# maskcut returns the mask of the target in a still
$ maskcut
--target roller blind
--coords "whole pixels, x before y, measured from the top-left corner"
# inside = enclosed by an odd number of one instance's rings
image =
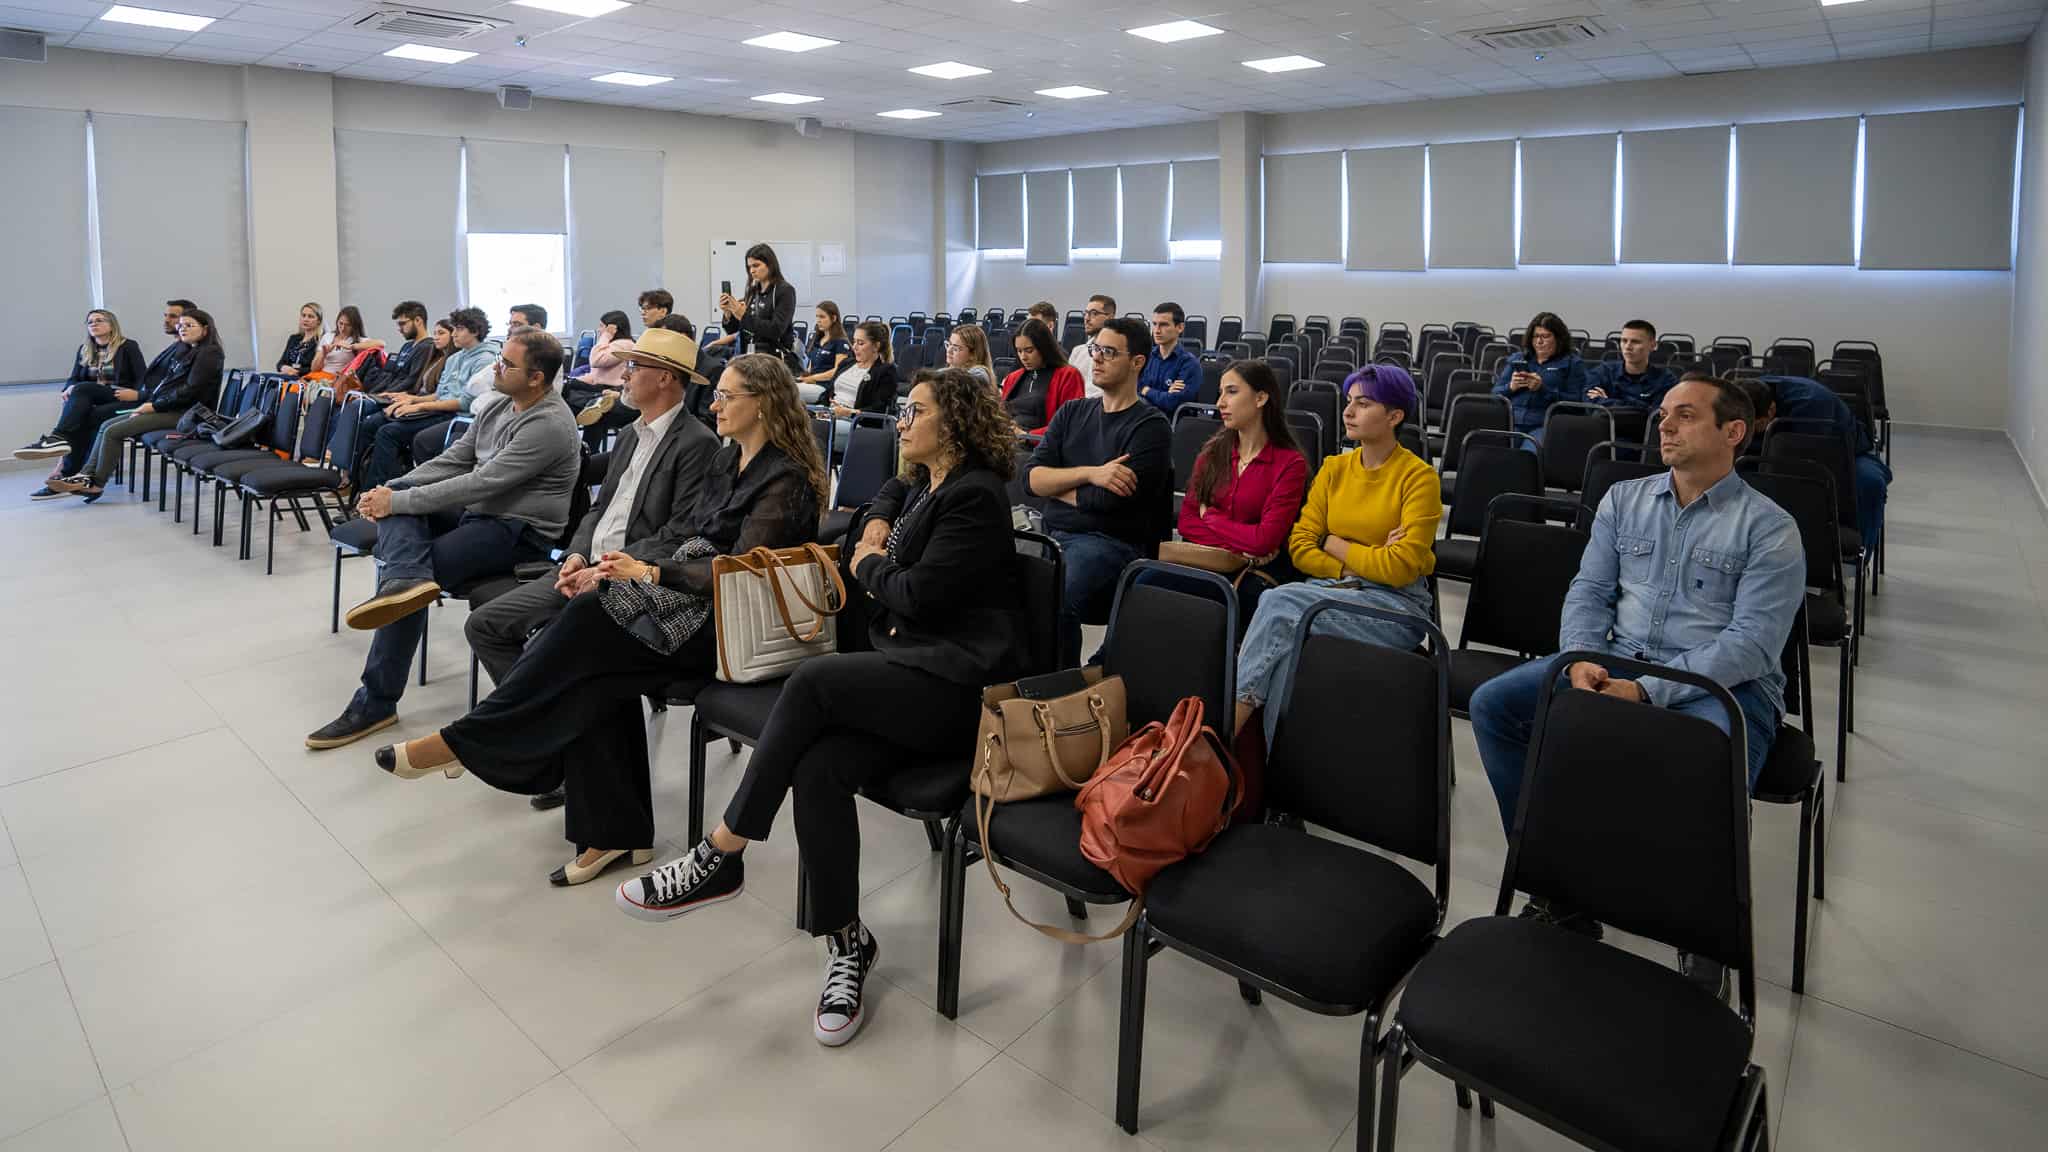
[[[1854,262],[1854,195],[1857,118],[1846,117],[1792,122],[1737,125],[1736,217],[1735,260],[1736,264],[1847,265]]]
[[[466,168],[467,232],[478,233],[564,234],[567,230],[562,178],[563,150],[561,146],[471,139],[466,141]]]
[[[1028,264],[1063,265],[1069,263],[1070,240],[1069,236],[1070,206],[1067,170],[1029,172],[1025,177],[1028,221],[1026,236],[1026,260]]]
[[[1078,249],[1114,249],[1118,246],[1117,193],[1117,168],[1107,167],[1073,169],[1071,173],[1072,220],[1072,246]]]
[[[977,176],[977,247],[984,250],[1022,249],[1024,245],[1024,176],[1020,173]]]
[[[0,213],[0,246],[13,270],[0,278],[0,312],[9,319],[11,338],[0,342],[0,382],[45,381],[66,377],[84,335],[84,315],[90,306],[86,171],[86,118],[84,113],[0,107],[0,141],[5,141],[10,170],[6,180],[7,211]],[[156,310],[144,315],[119,313],[132,336],[153,333]]]
[[[1865,124],[1864,230],[1861,263],[1867,269],[2005,269],[2011,266],[2011,219],[2018,109],[2012,106],[1867,117]]]
[[[1616,134],[1523,139],[1520,144],[1521,182],[1521,232],[1519,263],[1538,265],[1612,265],[1615,261],[1614,234]]]
[[[1302,262],[1336,262],[1342,259],[1340,206],[1342,153],[1335,152],[1265,156],[1264,161],[1265,200],[1264,259],[1267,263]]]
[[[1170,259],[1168,240],[1168,197],[1169,165],[1165,163],[1125,165],[1120,170],[1122,213],[1121,263],[1167,263]]]
[[[1725,127],[1706,127],[1623,134],[1623,171],[1622,261],[1632,263],[1725,263],[1727,259],[1727,193],[1729,130]]]
[[[1431,145],[1429,156],[1431,231],[1429,266],[1444,268],[1510,268],[1514,266],[1514,140]]]
[[[1172,165],[1172,195],[1170,239],[1174,241],[1197,241],[1220,240],[1220,160],[1175,161]]]
[[[572,215],[570,238],[571,320],[566,330],[595,329],[603,312],[616,309],[633,315],[633,304],[640,292],[660,285],[663,262],[663,172],[665,157],[661,152],[572,146],[570,153],[570,204]]]
[[[244,124],[139,116],[95,115],[94,152],[100,225],[102,282],[107,306],[123,319],[126,332],[140,337],[147,359],[164,346],[156,323],[166,299],[189,298],[213,316],[230,368],[258,362],[250,337]]]
[[[408,298],[422,301],[431,316],[447,315],[459,302],[457,267],[457,210],[460,194],[460,141],[453,137],[418,136],[350,130],[336,130],[339,267],[342,298],[360,305],[370,335],[396,345],[396,327],[389,317],[392,306]]]
[[[1356,270],[1421,270],[1426,268],[1423,233],[1424,146],[1416,146],[1348,151],[1346,155],[1349,216],[1346,268]]]

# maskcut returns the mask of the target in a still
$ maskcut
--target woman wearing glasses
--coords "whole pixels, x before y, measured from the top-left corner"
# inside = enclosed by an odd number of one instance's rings
[[[468,770],[500,790],[535,796],[566,785],[565,834],[579,853],[549,878],[557,886],[583,884],[623,858],[642,865],[652,859],[655,835],[642,698],[680,679],[709,678],[715,672],[715,626],[711,618],[712,557],[743,554],[756,547],[787,548],[813,541],[826,494],[826,471],[790,372],[775,355],[751,354],[734,358],[720,378],[713,403],[718,434],[727,441],[710,463],[692,511],[674,533],[684,541],[671,558],[651,564],[614,551],[557,582],[569,602],[555,622],[526,647],[503,682],[465,716],[426,738],[377,749],[377,764],[407,780],[438,771],[453,779]]]
[[[96,308],[85,315],[86,340],[81,344],[61,396],[63,403],[54,430],[13,453],[16,459],[63,458],[50,478],[66,477],[79,471],[100,425],[140,402],[139,390],[146,370],[138,344],[124,337],[114,313]],[[32,494],[32,499],[47,499],[65,494],[45,487]]]
[[[946,367],[963,369],[982,380],[984,384],[993,387],[996,380],[986,334],[978,324],[965,324],[953,329],[946,339]]]
[[[1015,428],[994,392],[967,371],[921,372],[897,419],[905,471],[882,487],[860,527],[849,563],[849,614],[841,618],[841,652],[806,662],[791,676],[772,710],[737,791],[718,826],[683,856],[619,887],[616,898],[621,909],[640,920],[664,921],[741,893],[746,846],[768,837],[786,796],[795,793],[795,832],[808,875],[811,931],[828,938],[824,984],[814,1015],[814,1038],[829,1047],[847,1043],[862,1027],[862,987],[878,956],[878,944],[858,917],[859,834],[854,789],[880,775],[973,745],[982,685],[1009,680],[1020,633],[1008,496]]]

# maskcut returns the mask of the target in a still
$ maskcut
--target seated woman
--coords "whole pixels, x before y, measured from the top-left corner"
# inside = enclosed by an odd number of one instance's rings
[[[48,488],[55,494],[82,494],[86,503],[96,502],[104,493],[105,483],[119,461],[127,440],[151,431],[176,427],[185,409],[218,396],[226,357],[209,313],[195,308],[186,311],[178,321],[179,346],[172,355],[160,358],[145,374],[140,387],[131,394],[140,403],[100,425],[81,473],[48,482]]]
[[[297,328],[289,338],[273,370],[289,378],[300,378],[310,373],[323,336],[324,313],[317,303],[309,302],[301,306]]]
[[[826,388],[851,357],[851,344],[847,337],[838,305],[833,300],[818,302],[814,311],[814,326],[805,356],[807,372],[798,378],[799,390],[806,404],[818,404],[824,397]]]
[[[100,308],[87,312],[85,324],[87,339],[80,345],[61,394],[62,408],[54,430],[12,453],[18,459],[43,459],[55,456],[63,457],[51,478],[76,474],[100,426],[123,410],[134,408],[141,400],[139,391],[145,371],[139,345],[123,336],[116,315]],[[46,487],[33,494],[31,499],[45,499],[66,495]]]
[[[856,326],[851,343],[851,358],[833,379],[829,394],[824,398],[830,405],[835,424],[835,451],[841,451],[850,434],[852,420],[857,412],[889,413],[897,402],[900,382],[893,362],[888,330],[879,322],[869,321]]]
[[[854,790],[866,781],[932,756],[962,756],[974,747],[982,686],[1011,679],[1021,629],[1006,481],[1012,469],[1015,428],[990,388],[965,371],[949,369],[919,380],[898,415],[905,472],[883,485],[860,529],[850,562],[849,611],[840,624],[841,651],[803,663],[783,687],[722,822],[685,855],[619,887],[615,898],[623,912],[643,920],[664,921],[741,893],[746,847],[769,836],[785,797],[794,792],[796,839],[809,875],[810,929],[827,937],[828,959],[813,1034],[828,1047],[844,1044],[860,1030],[863,982],[878,957],[878,943],[858,918],[859,833]]]
[[[1430,619],[1432,603],[1426,580],[1434,565],[1433,543],[1442,510],[1440,482],[1433,468],[1396,442],[1396,430],[1418,399],[1413,379],[1397,366],[1375,364],[1353,373],[1345,382],[1344,428],[1357,448],[1324,461],[1288,540],[1291,561],[1308,580],[1270,589],[1263,593],[1239,654],[1236,718],[1239,730],[1265,701],[1284,695],[1296,630],[1302,616],[1318,602],[1335,598]],[[1319,620],[1319,630],[1397,648],[1414,648],[1425,636],[1421,628],[1335,613]],[[1268,713],[1266,735],[1270,741],[1274,714]]]
[[[577,413],[585,444],[593,452],[600,450],[606,437],[613,429],[626,427],[638,419],[638,414],[622,403],[625,372],[629,363],[625,355],[635,348],[629,319],[623,311],[613,310],[602,315],[586,373],[565,383],[562,390],[564,398]]]
[[[1570,331],[1554,312],[1538,312],[1524,332],[1523,348],[1501,363],[1492,391],[1509,399],[1515,430],[1532,436],[1540,445],[1545,417],[1550,406],[1559,401],[1580,399],[1584,390],[1585,366],[1574,350]]]
[[[313,369],[302,378],[311,381],[327,381],[337,379],[345,373],[358,356],[366,352],[381,351],[384,341],[366,338],[361,314],[354,305],[346,305],[339,310],[334,330],[329,339],[319,350],[313,361]]]
[[[1068,401],[1082,398],[1086,386],[1079,372],[1067,363],[1050,329],[1042,322],[1034,318],[1025,322],[1017,332],[1015,346],[1020,368],[1004,379],[1000,388],[1003,401],[1016,426],[1042,436],[1057,409]]]
[[[980,378],[985,385],[993,386],[996,380],[985,331],[978,324],[965,324],[952,329],[945,341],[945,367],[965,369]]]
[[[728,441],[711,462],[692,511],[674,533],[684,541],[670,560],[645,564],[622,552],[606,552],[595,565],[561,571],[556,584],[570,600],[555,622],[528,645],[504,681],[465,716],[428,737],[378,749],[374,759],[384,770],[407,780],[438,771],[453,779],[467,769],[495,788],[531,796],[566,786],[565,834],[579,853],[549,877],[556,886],[584,884],[620,859],[648,863],[656,843],[642,698],[680,679],[711,677],[716,665],[716,629],[711,617],[713,556],[744,554],[756,547],[789,548],[813,541],[827,493],[826,471],[788,369],[774,355],[750,354],[733,359],[716,386],[717,432]]]
[[[1185,542],[1223,549],[1255,559],[1262,566],[1278,563],[1273,582],[1284,584],[1295,576],[1282,555],[1303,504],[1307,481],[1306,461],[1289,431],[1276,375],[1263,360],[1235,360],[1222,375],[1217,407],[1225,426],[1207,440],[1196,459],[1178,518],[1178,532]],[[1240,619],[1249,619],[1267,582],[1252,577],[1239,584]]]

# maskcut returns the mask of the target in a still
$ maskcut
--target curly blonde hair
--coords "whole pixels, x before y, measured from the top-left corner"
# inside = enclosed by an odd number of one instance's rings
[[[829,477],[812,429],[811,418],[800,398],[791,372],[778,356],[766,353],[747,353],[734,358],[726,366],[726,373],[736,373],[761,404],[761,415],[771,443],[786,456],[803,467],[820,509],[829,507]]]
[[[1019,430],[996,392],[964,368],[924,369],[915,375],[914,383],[927,386],[933,394],[947,451],[955,458],[954,468],[986,468],[1007,482],[1013,475]],[[922,465],[906,463],[901,476],[906,482],[920,487],[929,482],[929,469]]]

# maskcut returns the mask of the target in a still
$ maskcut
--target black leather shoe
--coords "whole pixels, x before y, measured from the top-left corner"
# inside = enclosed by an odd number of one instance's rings
[[[379,718],[372,718],[351,710],[306,737],[305,744],[309,749],[324,750],[344,746],[396,723],[396,713]]]
[[[566,801],[566,795],[565,786],[559,786],[552,790],[530,797],[529,804],[535,811],[547,811],[563,806]]]

